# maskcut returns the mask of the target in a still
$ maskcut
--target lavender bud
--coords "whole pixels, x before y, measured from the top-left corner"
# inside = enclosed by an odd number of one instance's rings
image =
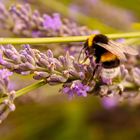
[[[61,76],[55,74],[52,74],[52,76],[51,74],[49,78],[47,78],[47,81],[51,84],[55,83],[54,84],[60,83],[64,83],[68,80],[67,79]]]
[[[26,58],[28,62],[32,64],[33,65],[35,65],[36,64],[34,58],[31,56],[27,54],[28,55],[25,55]]]
[[[61,71],[63,70],[63,66],[57,59],[53,59],[54,64],[55,62],[56,70]]]
[[[4,61],[2,65],[6,68],[9,69],[14,70],[15,69],[15,65],[12,63],[11,63]]]
[[[24,62],[26,63],[19,64],[19,69],[24,70],[22,71],[26,70],[24,71],[33,70],[35,69],[35,66],[34,66],[28,62]]]
[[[41,58],[42,58],[48,61],[48,58],[46,54],[39,52],[38,53],[36,56],[38,59]]]
[[[25,63],[26,61],[27,63],[27,60],[24,54],[23,55],[23,51],[22,54],[20,56],[21,61]]]
[[[51,50],[47,50],[47,57],[49,58],[53,58],[53,54]]]
[[[70,68],[72,64],[70,61],[70,57],[68,52],[67,52],[65,57],[61,56],[59,57],[59,61],[60,61],[64,68],[65,69]]]
[[[66,67],[66,64],[64,56],[59,56],[59,60],[64,67]]]
[[[74,77],[80,78],[79,75],[79,73],[72,69],[70,69],[69,72],[69,74],[73,76]]]
[[[55,68],[56,68],[54,63],[50,63],[48,67],[48,69],[51,73],[54,72]]]
[[[13,53],[13,51],[8,49],[7,50],[6,49],[4,53],[6,56],[7,57],[12,60],[16,62],[14,63],[18,63],[16,64],[20,63],[20,59],[18,55]]]
[[[43,79],[48,78],[50,74],[46,72],[38,72],[36,71],[34,72],[35,76],[34,74],[34,79],[39,80],[43,78]]]
[[[42,58],[40,58],[38,64],[39,66],[48,68],[49,66],[49,62]]]

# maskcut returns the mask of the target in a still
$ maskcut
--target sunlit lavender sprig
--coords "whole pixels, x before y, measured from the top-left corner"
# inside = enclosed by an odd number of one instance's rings
[[[14,5],[9,8],[9,11],[1,2],[0,5],[0,28],[3,28],[9,30],[18,36],[30,37],[49,37],[68,36],[89,35],[95,33],[99,33],[99,31],[94,31],[89,29],[85,26],[80,26],[75,22],[65,18],[62,18],[59,13],[55,13],[51,15],[45,14],[41,15],[39,11],[37,10],[32,10],[29,4],[19,5]],[[70,51],[69,52],[74,55],[78,52],[79,52],[79,46],[80,48],[82,44],[78,42],[76,43],[69,43],[61,45],[61,47],[57,46],[57,51],[54,50],[54,54],[57,55],[60,53],[65,53],[64,50]]]
[[[1,52],[0,53],[0,63],[3,68],[6,68],[13,72],[14,72],[25,75],[29,74],[33,74],[33,78],[37,80],[45,80],[45,82],[51,85],[62,84],[62,87],[60,91],[70,96],[70,98],[76,95],[78,96],[82,96],[86,97],[88,93],[93,93],[93,95],[100,95],[101,97],[105,96],[116,95],[122,95],[124,90],[128,90],[130,89],[137,90],[139,87],[139,81],[136,79],[139,72],[139,68],[134,68],[129,71],[122,65],[121,68],[121,72],[119,76],[117,78],[113,79],[104,79],[99,71],[103,68],[101,66],[96,73],[96,77],[91,79],[93,71],[95,67],[94,62],[93,64],[89,63],[82,63],[82,64],[76,60],[73,56],[70,56],[68,52],[67,52],[65,56],[60,56],[57,58],[54,57],[52,52],[49,49],[46,54],[41,52],[40,51],[35,49],[31,49],[29,45],[24,45],[24,47],[22,50],[18,51],[13,47],[15,46],[10,45],[2,46],[1,44],[0,48]],[[112,81],[110,82],[107,81]]]
[[[6,69],[1,69],[0,72],[0,97],[2,98],[7,97],[9,97],[4,100],[2,101],[4,102],[0,103],[0,123],[7,117],[9,113],[15,110],[15,106],[14,102],[15,96],[15,91],[10,91],[9,87],[10,85],[9,86],[10,82],[9,84],[9,78],[13,73]]]
[[[5,28],[9,29],[14,33],[21,36],[34,37],[43,37],[62,36],[69,36],[84,35],[88,35],[92,33],[92,30],[89,29],[85,26],[78,26],[76,23],[64,18],[61,18],[59,14],[57,13],[52,14],[52,16],[45,14],[41,15],[38,10],[34,10],[33,12],[29,4],[21,5],[14,5],[10,7],[10,11],[9,9],[8,11],[2,3],[0,3],[0,23],[2,23],[1,28],[3,24],[4,23],[5,23],[4,26]]]

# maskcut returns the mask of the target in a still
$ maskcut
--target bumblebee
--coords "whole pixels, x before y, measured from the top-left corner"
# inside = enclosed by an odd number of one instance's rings
[[[81,52],[79,56],[81,55],[83,49],[86,55],[84,62],[87,58],[93,57],[93,56],[95,57],[95,61],[97,65],[96,66],[93,72],[93,77],[98,67],[98,63],[99,65],[100,63],[103,68],[101,72],[102,76],[102,77],[109,78],[113,78],[117,76],[119,74],[120,70],[120,65],[121,61],[126,61],[126,54],[135,55],[139,54],[138,53],[138,51],[132,47],[123,45],[124,44],[119,43],[109,39],[106,35],[100,34],[95,34],[97,35],[92,35],[87,39]]]

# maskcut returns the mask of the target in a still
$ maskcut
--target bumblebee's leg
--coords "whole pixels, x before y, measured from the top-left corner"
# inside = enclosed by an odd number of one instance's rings
[[[99,66],[99,64],[97,64],[94,69],[92,74],[92,78],[93,78]]]
[[[92,74],[88,81],[89,82],[93,79],[96,72],[99,66],[99,64],[97,64],[94,69]]]
[[[98,69],[98,68],[100,65],[100,57],[96,58],[95,62],[96,60],[96,64],[92,74],[88,81],[88,83],[93,79],[95,74]]]

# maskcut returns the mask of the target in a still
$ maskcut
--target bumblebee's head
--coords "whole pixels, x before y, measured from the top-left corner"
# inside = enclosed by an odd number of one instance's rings
[[[108,37],[102,34],[98,34],[96,35],[92,35],[88,38],[87,43],[89,45],[86,45],[90,48],[93,47],[94,43],[101,43],[108,44],[109,39],[108,38]]]
[[[108,37],[102,34],[97,34],[99,35],[95,35],[94,39],[93,37],[93,42],[97,43],[101,43],[108,44],[109,39],[108,38]]]

